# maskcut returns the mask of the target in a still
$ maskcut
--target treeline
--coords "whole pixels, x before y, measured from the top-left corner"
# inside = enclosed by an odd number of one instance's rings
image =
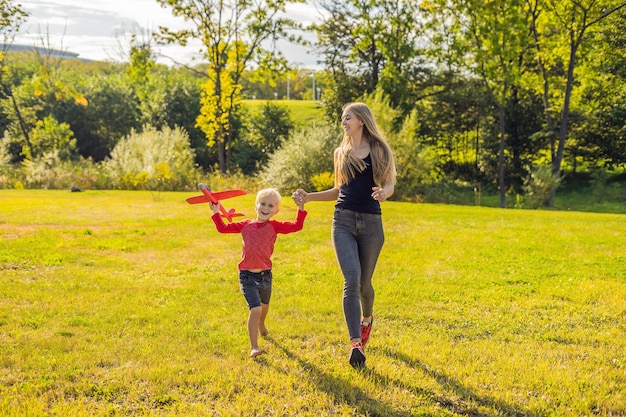
[[[324,21],[307,29],[318,33],[317,49],[323,60],[326,71],[293,70],[278,61],[261,61],[252,71],[230,53],[222,69],[212,62],[191,68],[156,65],[150,43],[132,43],[128,63],[87,63],[55,59],[45,54],[2,54],[0,129],[4,132],[0,150],[0,187],[56,187],[79,181],[84,187],[174,189],[191,186],[199,176],[211,173],[221,176],[239,175],[283,187],[302,186],[321,188],[332,184],[332,150],[340,140],[338,120],[343,103],[363,99],[372,106],[397,155],[399,175],[397,199],[468,203],[466,190],[500,193],[500,205],[505,207],[507,196],[524,196],[531,205],[550,204],[564,176],[587,172],[596,182],[608,181],[611,172],[622,173],[626,162],[626,31],[625,2],[608,0],[601,2],[519,0],[500,2],[378,0],[370,3],[349,0],[325,4]],[[308,129],[297,129],[288,107],[276,103],[288,96],[292,99],[320,99],[326,115]],[[244,97],[268,100],[261,112],[250,112],[241,101]]]

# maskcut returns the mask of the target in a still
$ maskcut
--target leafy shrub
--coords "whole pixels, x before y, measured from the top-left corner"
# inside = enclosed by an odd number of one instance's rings
[[[155,191],[174,190],[186,190],[194,188],[198,173],[194,165],[194,154],[189,145],[189,140],[185,131],[179,128],[171,129],[165,126],[161,132],[150,126],[145,126],[142,134],[134,131],[118,143],[111,153],[111,158],[106,161],[106,169],[110,176],[113,188],[126,189],[145,189]]]
[[[529,174],[524,180],[523,188],[526,196],[531,208],[537,208],[548,204],[551,196],[561,182],[561,178],[552,173],[552,169],[550,165],[541,165],[536,167],[529,169]]]
[[[80,188],[95,189],[107,188],[108,182],[100,164],[95,164],[90,160],[86,160],[82,158],[75,161],[64,160],[59,154],[60,150],[55,150],[33,160],[25,160],[22,164],[20,170],[16,165],[11,171],[15,181],[22,182],[26,188],[61,189],[68,189],[75,185]]]
[[[315,175],[311,178],[311,182],[316,191],[320,191],[328,189],[333,187],[334,183],[334,177],[333,173],[329,172],[323,172]]]
[[[260,181],[265,186],[277,187],[282,193],[291,192],[298,188],[303,188],[309,190],[316,189],[311,179],[316,175],[333,171],[333,153],[340,141],[341,137],[336,127],[326,124],[318,126],[313,126],[297,131],[292,138],[284,142],[283,146],[270,156],[267,165],[259,174]]]
[[[250,175],[256,170],[258,166],[264,166],[270,156],[291,134],[294,128],[294,123],[291,118],[289,107],[274,104],[268,101],[260,108],[248,116],[244,115],[244,126],[238,130],[242,136],[240,144],[239,142],[233,153],[233,160],[244,174]]]
[[[30,155],[29,148],[25,146],[24,150],[27,155],[27,159],[32,159],[45,154],[55,153],[61,161],[66,161],[78,158],[78,150],[73,132],[68,123],[60,123],[51,116],[47,116],[45,119],[37,121],[34,128],[31,132],[30,137],[34,155]]]
[[[215,172],[208,173],[205,178],[201,178],[197,181],[206,184],[210,189],[218,191],[228,189],[241,189],[250,193],[254,192],[259,186],[259,182],[257,178],[252,176],[247,176],[240,172],[226,174],[222,174],[219,170],[215,170]]]
[[[603,203],[605,199],[606,195],[606,188],[607,182],[610,177],[609,172],[603,168],[599,167],[592,170],[592,178],[591,183],[594,200],[597,203]]]
[[[415,190],[415,196],[411,201],[419,202],[466,205],[477,204],[477,191],[470,184],[457,180],[453,180],[445,177],[435,182],[418,185]]]

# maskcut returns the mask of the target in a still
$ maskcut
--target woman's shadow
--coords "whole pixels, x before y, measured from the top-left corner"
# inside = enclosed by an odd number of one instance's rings
[[[313,386],[324,392],[333,399],[334,403],[338,404],[342,403],[354,408],[358,415],[378,416],[401,417],[409,416],[410,414],[396,409],[371,397],[368,393],[346,380],[341,379],[324,372],[313,364],[303,358],[298,356],[287,347],[268,335],[267,339],[270,343],[281,351],[291,360],[297,363],[307,374]],[[368,373],[367,368],[364,367],[357,370],[357,372]]]
[[[430,392],[430,397],[442,407],[458,414],[480,417],[499,415],[519,417],[539,417],[530,411],[523,411],[511,405],[487,396],[482,396],[474,392],[472,389],[446,374],[435,370],[422,361],[413,358],[403,353],[395,351],[387,347],[374,350],[396,361],[402,362],[407,366],[413,369],[421,370],[424,374],[429,376],[452,395],[445,397],[440,396],[436,397]],[[411,387],[406,387],[407,383],[399,380],[393,380],[394,385],[411,389]],[[486,408],[495,411],[492,413],[485,413],[478,410],[478,408]]]
[[[405,363],[409,367],[420,370],[430,376],[448,391],[451,391],[450,398],[433,393],[407,381],[400,380],[388,375],[382,375],[375,370],[366,366],[356,370],[375,384],[379,388],[383,390],[393,387],[403,390],[408,390],[418,397],[428,399],[430,403],[455,414],[477,417],[485,417],[497,415],[503,415],[519,417],[534,416],[530,413],[521,411],[509,405],[488,397],[481,397],[458,381],[442,373],[435,371],[426,364],[403,353],[397,352],[389,348],[378,349],[374,348],[372,351],[383,354],[391,359]],[[413,415],[411,411],[400,409],[398,405],[385,403],[375,398],[351,382],[334,376],[325,372],[310,362],[294,353],[289,348],[273,338],[268,337],[268,341],[307,372],[309,378],[313,385],[331,397],[336,404],[342,403],[354,408],[359,415],[401,417]],[[478,411],[479,407],[485,407],[495,411],[488,414]]]

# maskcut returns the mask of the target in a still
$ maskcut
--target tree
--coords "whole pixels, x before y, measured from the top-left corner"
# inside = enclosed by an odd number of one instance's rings
[[[536,58],[542,70],[544,101],[548,128],[552,128],[551,111],[554,101],[561,101],[558,123],[554,128],[558,130],[558,136],[551,135],[551,151],[552,169],[555,176],[560,176],[568,132],[572,95],[575,84],[577,62],[579,58],[580,49],[589,36],[590,30],[600,22],[607,18],[626,6],[626,2],[614,0],[527,0],[532,11],[532,34],[535,40]],[[562,64],[565,70],[562,77],[554,78],[550,77],[549,71],[545,70],[546,65],[557,65]],[[558,96],[554,97],[552,86],[564,85],[563,90],[557,92]],[[552,193],[549,204],[553,204],[556,188]]]
[[[497,107],[498,132],[499,138],[498,161],[498,181],[501,207],[506,207],[505,166],[506,122],[506,104],[509,99],[512,88],[518,84],[521,70],[522,55],[527,43],[528,14],[524,8],[524,0],[499,1],[463,0],[435,1],[429,6],[437,22],[449,20],[453,40],[451,46],[454,53],[445,57],[454,57],[458,66],[470,70],[482,81]]]
[[[69,161],[78,157],[78,151],[76,145],[76,139],[73,138],[73,133],[67,123],[60,123],[51,115],[43,119],[38,121],[31,133],[32,141],[32,146],[35,154],[31,155],[27,155],[27,159],[32,159],[43,155],[50,152],[57,152],[58,156],[61,161]]]
[[[420,65],[419,58],[423,55],[416,44],[422,32],[418,17],[418,2],[407,0],[343,0],[345,1],[321,3],[328,15],[321,24],[311,26],[318,34],[317,48],[321,51],[327,68],[332,72],[336,89],[327,101],[337,108],[347,101],[352,101],[363,94],[373,92],[380,83],[394,106],[401,106],[408,112],[415,101],[414,94],[417,73],[414,69]]]
[[[289,110],[287,107],[274,104],[269,101],[258,111],[246,118],[244,126],[240,131],[245,132],[241,139],[245,144],[240,144],[237,148],[234,158],[238,166],[245,175],[250,175],[259,167],[263,167],[266,163],[268,159],[290,136],[294,128],[294,124],[291,119]]]
[[[56,112],[60,121],[70,124],[76,138],[78,147],[81,155],[86,158],[91,158],[95,161],[101,161],[110,155],[111,151],[122,137],[128,135],[133,129],[140,130],[141,126],[141,114],[137,97],[130,85],[124,77],[118,74],[108,76],[98,75],[86,78],[79,87],[89,103],[88,106],[77,105],[73,99],[67,99],[58,105]]]
[[[161,26],[159,37],[161,41],[185,45],[190,38],[201,39],[204,48],[203,53],[209,64],[208,79],[203,88],[202,108],[197,123],[206,135],[210,145],[217,147],[219,170],[224,173],[229,170],[231,148],[233,139],[232,122],[241,89],[241,77],[245,70],[255,61],[260,65],[280,67],[284,63],[279,52],[266,49],[265,44],[281,36],[287,36],[287,28],[298,26],[290,20],[282,17],[286,5],[301,0],[157,0],[162,7],[170,7],[174,16],[182,17],[192,24],[191,28],[173,31]]]
[[[621,27],[606,21],[592,34],[591,51],[583,56],[580,62],[581,68],[577,79],[580,91],[576,106],[582,114],[581,120],[572,124],[570,136],[575,140],[576,149],[570,151],[575,151],[575,155],[587,167],[605,167],[611,169],[626,164],[626,92],[626,35]],[[614,19],[626,20],[626,10],[621,10]],[[573,157],[575,170],[579,162]]]
[[[2,38],[2,44],[0,52],[0,87],[3,98],[8,98],[11,102],[13,110],[17,119],[26,144],[32,155],[33,149],[29,135],[29,129],[24,118],[20,107],[13,94],[10,71],[6,64],[6,52],[13,43],[16,34],[18,33],[21,26],[25,21],[28,15],[22,8],[21,4],[14,5],[11,0],[0,0],[0,35]]]

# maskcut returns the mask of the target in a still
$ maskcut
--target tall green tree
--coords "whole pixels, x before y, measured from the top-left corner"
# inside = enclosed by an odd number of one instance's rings
[[[528,43],[527,33],[529,24],[528,15],[523,0],[498,1],[472,0],[434,0],[426,5],[434,16],[433,24],[437,25],[441,22],[448,22],[452,41],[444,46],[451,46],[452,55],[447,50],[440,54],[448,59],[452,57],[461,71],[470,71],[482,81],[497,107],[499,145],[498,154],[498,184],[501,207],[506,207],[505,161],[505,148],[507,136],[506,125],[506,105],[509,100],[513,87],[519,84],[522,56]]]
[[[76,138],[78,147],[81,155],[86,158],[91,158],[95,161],[101,161],[110,155],[111,151],[122,138],[134,130],[141,130],[141,113],[138,99],[127,78],[121,74],[112,74],[107,76],[100,74],[85,78],[79,87],[89,104],[85,106],[76,104],[74,100],[67,99],[60,103],[56,111],[60,121],[70,124]]]
[[[581,69],[577,78],[580,91],[575,106],[581,114],[578,120],[572,123],[570,135],[574,140],[575,148],[568,151],[579,158],[566,158],[574,161],[574,170],[580,160],[586,167],[600,167],[612,169],[626,164],[626,87],[626,34],[621,26],[613,24],[607,20],[601,23],[597,30],[593,33],[589,47],[592,51],[582,56],[580,62]],[[610,20],[626,21],[626,9],[622,9]]]
[[[554,124],[554,129],[558,131],[558,135],[551,135],[551,158],[553,174],[560,177],[569,127],[572,96],[575,88],[577,64],[586,41],[599,23],[607,19],[626,6],[626,2],[619,0],[526,0],[533,11],[532,32],[535,41],[536,57],[542,70],[544,103],[546,107],[546,114],[548,129]],[[564,71],[554,78],[546,67],[562,66]],[[560,108],[556,125],[551,120],[553,108]],[[554,202],[555,189],[550,199],[550,206]]]
[[[238,166],[245,175],[253,174],[257,169],[264,166],[269,158],[290,136],[294,128],[294,124],[291,119],[289,109],[285,106],[274,104],[275,102],[267,101],[261,108],[245,118],[243,128],[240,130],[242,134],[241,143],[237,148],[234,158]]]
[[[335,85],[334,92],[330,98],[333,106],[337,108],[347,101],[352,101],[364,94],[373,92],[380,83],[394,106],[402,106],[408,112],[415,100],[416,73],[415,68],[419,66],[423,53],[418,46],[418,41],[422,35],[422,28],[420,24],[418,2],[410,0],[345,0],[321,3],[326,15],[322,23],[312,26],[318,35],[317,48],[322,54],[326,68],[332,72]]]
[[[286,17],[285,6],[302,0],[157,0],[161,6],[171,9],[174,16],[181,17],[190,24],[188,28],[176,31],[161,26],[159,40],[167,42],[185,44],[192,38],[202,41],[204,58],[208,61],[209,69],[207,74],[208,81],[204,84],[201,114],[198,119],[198,126],[206,133],[209,144],[217,147],[218,163],[220,171],[227,172],[229,168],[231,147],[234,135],[232,122],[239,98],[242,74],[253,62],[267,66],[285,64],[279,52],[270,49],[272,41],[282,36],[288,37],[287,29],[298,26]]]

